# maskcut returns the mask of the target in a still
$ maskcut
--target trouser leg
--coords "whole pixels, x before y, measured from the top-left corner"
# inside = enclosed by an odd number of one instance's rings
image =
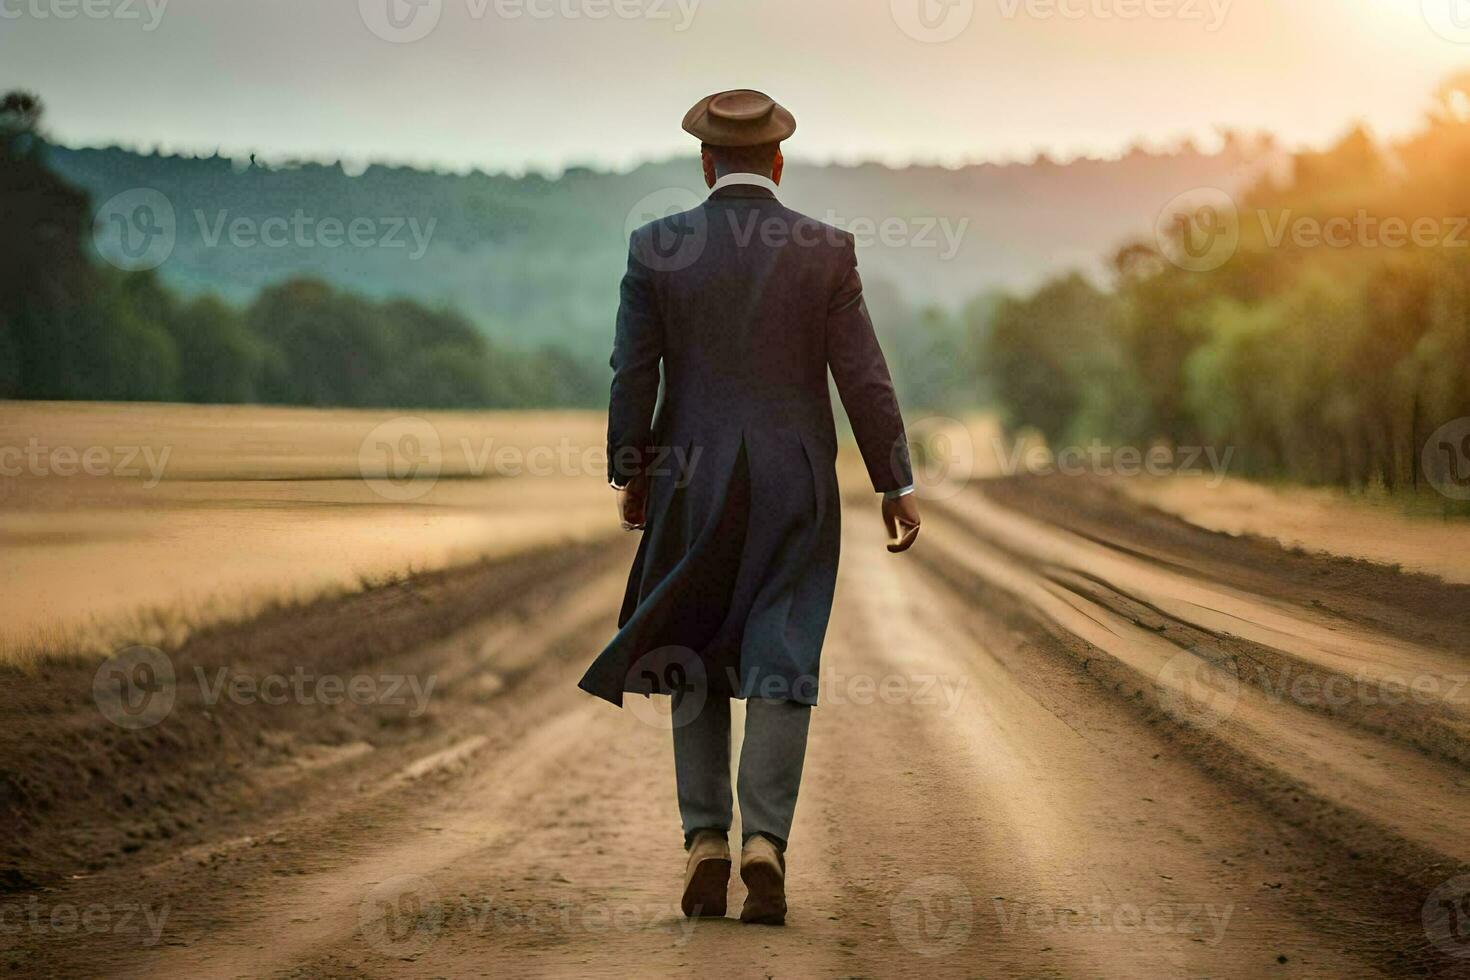
[[[685,718],[680,710],[688,697],[699,698],[701,694],[675,690],[672,706],[675,724],[673,734],[678,799],[686,846],[695,830],[711,829],[727,833],[732,823],[732,800],[730,777],[731,727],[729,698],[709,697],[692,717]]]
[[[792,701],[747,699],[745,732],[739,765],[738,786],[743,840],[757,833],[770,837],[782,851],[789,837],[803,766],[811,706]]]

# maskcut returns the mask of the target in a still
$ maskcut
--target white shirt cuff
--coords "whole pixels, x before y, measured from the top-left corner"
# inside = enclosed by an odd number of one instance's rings
[[[915,486],[911,484],[902,488],[897,489],[884,492],[885,499],[897,499],[915,492]]]

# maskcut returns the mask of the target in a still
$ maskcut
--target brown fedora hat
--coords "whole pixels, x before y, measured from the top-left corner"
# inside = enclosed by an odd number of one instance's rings
[[[793,114],[763,93],[745,88],[713,94],[699,101],[686,114],[683,120],[683,129],[703,142],[718,146],[752,146],[785,140],[795,132],[796,124]]]

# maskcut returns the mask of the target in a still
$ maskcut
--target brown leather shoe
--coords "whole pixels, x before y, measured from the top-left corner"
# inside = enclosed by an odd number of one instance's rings
[[[741,921],[750,924],[784,925],[787,908],[784,887],[785,864],[783,856],[769,838],[756,834],[745,843],[742,854],[741,877],[747,888],[748,894],[741,913]]]
[[[724,917],[727,909],[727,892],[730,875],[731,859],[726,836],[715,831],[704,830],[695,833],[689,849],[681,908],[686,917]]]

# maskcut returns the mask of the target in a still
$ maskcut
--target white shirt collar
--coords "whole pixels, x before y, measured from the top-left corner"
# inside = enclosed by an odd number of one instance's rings
[[[711,189],[711,193],[732,185],[750,185],[763,188],[776,195],[779,186],[767,176],[750,173],[737,172],[724,175],[717,180]]]

